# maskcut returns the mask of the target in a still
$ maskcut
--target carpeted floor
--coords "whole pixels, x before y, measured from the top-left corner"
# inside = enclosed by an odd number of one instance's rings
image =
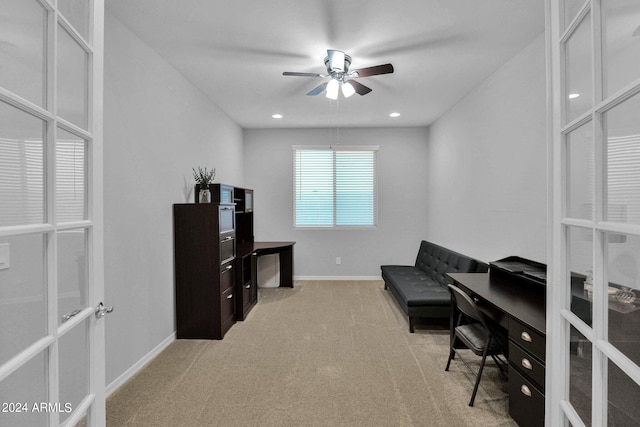
[[[107,423],[108,427],[159,426],[516,426],[508,414],[506,383],[492,362],[488,361],[474,407],[467,406],[475,378],[460,360],[454,360],[449,372],[444,371],[448,353],[448,326],[447,322],[417,324],[416,334],[409,334],[407,320],[381,281],[306,281],[295,283],[295,288],[259,289],[259,301],[245,321],[236,323],[221,341],[177,340],[111,396],[107,402]],[[469,352],[465,360],[477,363],[479,358]]]

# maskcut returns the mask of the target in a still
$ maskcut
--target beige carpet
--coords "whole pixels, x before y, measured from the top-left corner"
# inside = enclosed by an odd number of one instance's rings
[[[295,283],[295,288],[259,289],[259,301],[245,321],[236,323],[222,341],[177,340],[107,400],[107,423],[109,427],[132,426],[516,426],[508,415],[506,385],[492,361],[487,364],[474,407],[467,406],[475,378],[460,360],[454,360],[449,372],[444,372],[448,351],[448,324],[417,324],[416,334],[409,334],[407,320],[381,281],[307,281]],[[475,363],[478,358],[470,352],[464,359]]]

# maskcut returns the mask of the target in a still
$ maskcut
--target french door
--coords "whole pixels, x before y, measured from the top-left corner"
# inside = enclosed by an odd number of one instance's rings
[[[617,426],[640,425],[640,0],[547,0],[547,39],[549,72],[550,128],[549,143],[550,211],[549,277],[547,305],[547,425],[570,425]]]
[[[102,137],[103,0],[1,0],[0,8],[0,426],[74,426],[81,422],[91,426],[104,425],[104,309],[95,310],[103,297],[102,234]]]

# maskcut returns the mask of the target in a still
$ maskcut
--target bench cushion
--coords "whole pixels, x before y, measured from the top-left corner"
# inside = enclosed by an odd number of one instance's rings
[[[389,265],[381,267],[383,279],[397,291],[398,296],[402,299],[404,304],[409,307],[416,306],[436,306],[449,305],[450,299],[450,295],[447,289],[442,286],[435,280],[427,276],[422,269],[412,266],[403,266]]]

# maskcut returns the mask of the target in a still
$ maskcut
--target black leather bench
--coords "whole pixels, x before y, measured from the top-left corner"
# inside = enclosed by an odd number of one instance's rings
[[[400,306],[409,318],[409,332],[414,333],[414,318],[445,318],[450,316],[450,294],[446,285],[452,282],[445,274],[454,272],[467,273],[475,272],[482,273],[488,271],[488,265],[482,262],[429,242],[422,240],[414,266],[400,265],[382,265],[381,268],[385,286],[394,296]]]

